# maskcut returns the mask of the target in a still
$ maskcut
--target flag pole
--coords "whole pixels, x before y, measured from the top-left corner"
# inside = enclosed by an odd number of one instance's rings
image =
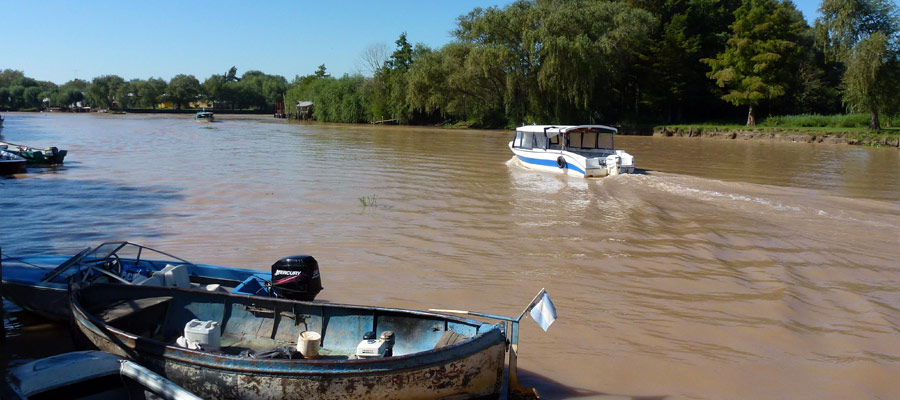
[[[531,310],[541,296],[545,294],[546,292],[545,288],[542,288],[541,290],[534,298],[530,303],[522,312],[517,319],[517,321],[519,321],[523,318],[525,314]]]
[[[524,315],[530,311],[541,297],[546,293],[546,289],[542,288],[520,315],[516,318],[470,311],[464,310],[440,309],[429,309],[429,311],[434,312],[469,315],[493,319],[510,322],[509,341],[509,371],[508,375],[509,383],[507,389],[507,397],[511,399],[540,399],[537,389],[522,386],[519,382],[517,372],[519,324]]]

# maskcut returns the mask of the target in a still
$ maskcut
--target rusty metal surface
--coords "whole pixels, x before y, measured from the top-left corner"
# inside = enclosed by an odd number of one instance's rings
[[[310,398],[333,399],[368,398],[399,399],[462,398],[498,395],[502,384],[506,344],[504,331],[500,325],[487,325],[476,321],[419,312],[411,312],[413,330],[423,330],[429,341],[449,329],[466,333],[479,333],[462,344],[439,349],[424,349],[424,345],[414,345],[407,349],[416,353],[380,359],[356,360],[265,360],[183,349],[106,326],[83,309],[75,295],[72,306],[76,324],[89,340],[103,350],[131,358],[203,397],[213,399],[273,399]],[[315,327],[323,328],[326,338],[333,335],[346,344],[355,346],[361,332],[371,328],[372,315],[354,315],[352,308],[339,308],[337,313],[310,315],[314,308],[325,308],[333,305],[294,305],[289,303],[253,300],[253,307],[244,307],[240,298],[232,303],[209,303],[228,314],[227,319],[238,323],[229,329],[245,329],[255,335],[278,334],[275,328],[284,327],[299,330]],[[382,309],[390,318],[374,319],[380,330],[401,327],[400,310]],[[194,314],[210,315],[205,308],[194,306],[175,311],[182,319]],[[160,290],[136,289],[151,294],[159,294]],[[261,313],[267,314],[263,319],[249,316]],[[410,341],[423,339],[409,336]],[[361,307],[364,312],[372,309]],[[350,333],[342,332],[349,327]]]

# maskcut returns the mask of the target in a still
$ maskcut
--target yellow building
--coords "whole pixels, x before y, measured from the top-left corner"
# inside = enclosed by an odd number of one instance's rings
[[[204,100],[197,100],[190,102],[187,106],[187,108],[191,109],[210,108],[214,108],[214,105],[212,101]],[[158,104],[157,107],[159,109],[170,109],[175,108],[174,104],[171,100],[167,100]]]

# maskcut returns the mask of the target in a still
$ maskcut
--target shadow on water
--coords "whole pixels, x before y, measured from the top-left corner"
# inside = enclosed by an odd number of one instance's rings
[[[609,398],[639,400],[664,400],[670,396],[663,395],[642,396],[603,392],[569,386],[532,372],[518,368],[518,377],[521,385],[527,388],[535,388],[542,399],[560,399],[583,398]],[[506,382],[505,381],[503,391],[505,394],[506,388]]]
[[[165,207],[184,198],[178,188],[160,185],[138,186],[106,180],[86,180],[56,179],[52,176],[60,170],[44,170],[42,177],[31,179],[27,176],[10,179],[0,179],[0,210],[4,211],[6,227],[25,226],[29,229],[5,229],[0,235],[4,253],[17,256],[59,254],[102,241],[116,238],[147,237],[162,237],[164,233],[160,219],[173,215],[165,211]]]
[[[3,298],[4,318],[4,325],[6,329],[6,340],[0,347],[0,371],[9,366],[15,366],[36,359],[72,351],[79,350],[72,339],[73,335],[68,324],[52,322],[38,315],[21,309],[7,300]]]

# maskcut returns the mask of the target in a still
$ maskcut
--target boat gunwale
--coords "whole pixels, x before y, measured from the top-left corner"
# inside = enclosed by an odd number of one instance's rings
[[[71,291],[70,306],[76,323],[96,334],[103,336],[113,345],[127,354],[137,353],[144,357],[150,356],[189,365],[218,370],[268,376],[305,374],[326,376],[331,375],[338,376],[396,372],[424,368],[449,363],[478,353],[498,344],[507,345],[506,336],[502,328],[503,322],[492,324],[477,320],[433,312],[384,307],[332,303],[297,301],[279,298],[264,298],[241,294],[208,293],[189,289],[140,286],[145,292],[182,292],[203,297],[221,296],[256,302],[268,302],[362,310],[432,317],[445,321],[463,323],[477,328],[488,326],[488,330],[476,334],[459,343],[439,348],[385,358],[336,360],[318,359],[252,359],[229,354],[211,353],[183,348],[154,339],[134,334],[110,325],[85,310],[78,298],[81,290],[92,290],[92,286],[120,286],[108,284],[94,284],[85,288]],[[131,342],[109,338],[108,333]],[[284,368],[278,369],[271,368],[277,366]],[[149,344],[143,346],[138,343]]]

